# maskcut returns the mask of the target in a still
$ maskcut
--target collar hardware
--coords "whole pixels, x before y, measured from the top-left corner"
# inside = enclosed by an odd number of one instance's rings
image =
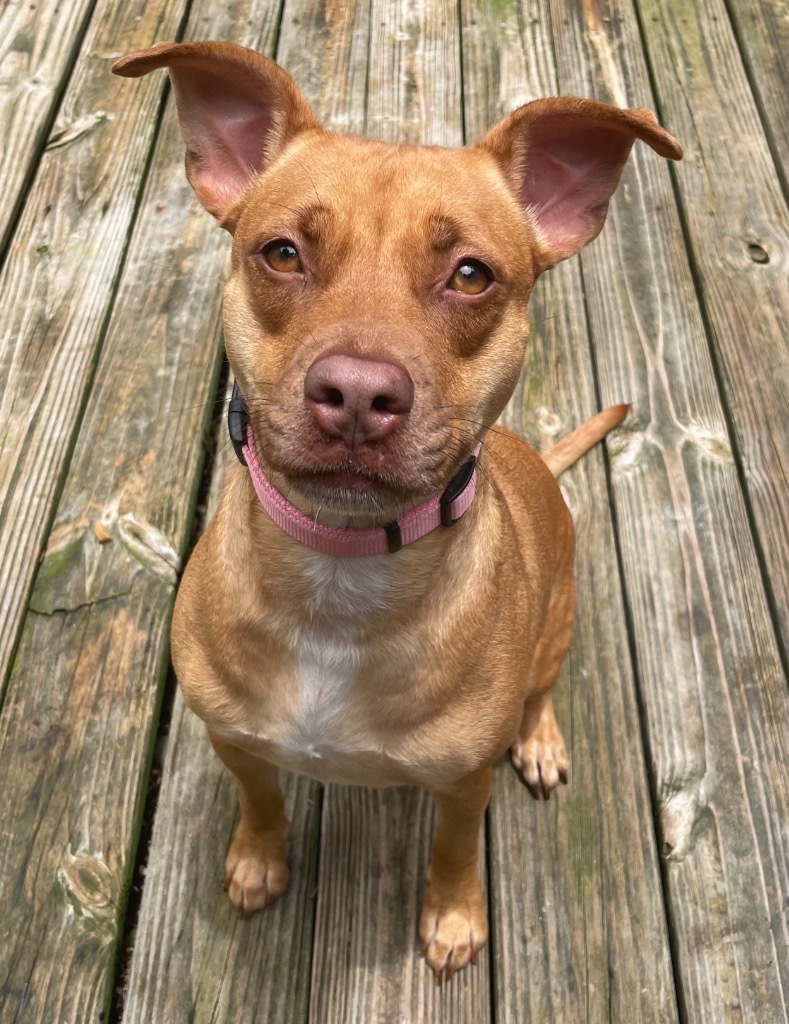
[[[403,547],[402,535],[399,524],[396,520],[385,525],[384,529],[386,533],[387,545],[388,552],[391,554],[395,553]]]
[[[452,478],[440,499],[440,509],[441,525],[445,527],[452,527],[460,517],[453,518],[452,508],[454,503],[463,493],[469,485],[476,470],[476,452],[464,463]]]
[[[248,413],[243,398],[236,382],[234,381],[227,414],[229,435],[236,455],[242,465],[247,467],[247,461],[243,451],[247,438]]]

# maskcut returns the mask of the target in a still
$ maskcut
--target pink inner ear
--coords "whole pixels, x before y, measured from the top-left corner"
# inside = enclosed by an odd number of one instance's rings
[[[551,125],[535,125],[529,135],[526,156],[526,171],[521,200],[530,208],[557,259],[565,258],[596,237],[603,225],[609,200],[616,187],[633,141],[633,136],[606,126],[579,127],[580,118],[561,118]]]
[[[179,71],[172,75],[186,148],[189,179],[203,204],[217,216],[238,200],[252,178],[262,169],[266,145],[274,119],[270,97],[266,96],[258,83],[253,91],[243,80],[234,79],[231,88],[223,77],[201,70]]]

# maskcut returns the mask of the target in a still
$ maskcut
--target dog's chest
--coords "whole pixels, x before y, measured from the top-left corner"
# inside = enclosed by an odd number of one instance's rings
[[[442,778],[455,779],[475,769],[490,746],[490,724],[484,716],[469,716],[464,704],[448,700],[438,708],[430,695],[443,658],[431,661],[428,624],[420,618],[407,627],[386,629],[388,616],[383,616],[385,636],[371,635],[370,614],[395,611],[403,598],[395,572],[377,558],[350,561],[313,554],[309,561],[309,586],[305,598],[308,624],[290,625],[287,646],[291,652],[280,673],[271,663],[243,707],[243,715],[232,713],[223,722],[213,721],[212,730],[274,765],[327,782],[381,786],[412,784],[432,785]]]
[[[279,721],[271,723],[269,740],[278,758],[297,770],[311,769],[310,774],[322,771],[318,761],[333,762],[339,758],[358,754],[371,744],[368,730],[360,728],[362,713],[357,692],[357,675],[361,660],[361,651],[354,641],[322,630],[300,630],[294,638],[297,656],[291,696],[286,712]]]
[[[311,613],[311,625],[294,628],[291,639],[295,665],[289,677],[288,696],[280,714],[266,722],[262,737],[266,755],[284,767],[328,781],[358,780],[360,770],[391,775],[383,726],[372,711],[376,673],[370,667],[369,647],[360,641],[365,621],[371,614],[386,609],[393,596],[391,575],[380,559],[346,560],[311,553],[307,562],[308,584],[307,610]]]

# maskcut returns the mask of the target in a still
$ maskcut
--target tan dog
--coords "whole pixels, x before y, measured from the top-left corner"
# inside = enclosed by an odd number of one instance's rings
[[[287,888],[287,823],[277,779],[280,767],[332,782],[378,786],[417,784],[429,789],[440,812],[420,930],[423,952],[440,982],[474,959],[488,932],[478,866],[478,833],[491,788],[491,766],[509,747],[517,771],[536,796],[567,780],[568,759],[548,694],[570,643],[574,611],[573,525],[554,477],[624,417],[626,406],[605,411],[542,459],[528,445],[494,424],[517,383],[528,333],[527,302],[536,277],[596,237],[635,138],[677,160],[682,150],[646,110],[621,110],[589,100],[562,98],[530,102],[505,118],[475,147],[462,150],[388,145],[324,132],[287,73],[263,57],[230,43],[163,44],[120,60],[112,70],[131,78],[165,66],[171,75],[187,152],[187,175],[200,201],[233,236],[232,272],[225,291],[225,346],[250,419],[242,454],[261,469],[231,468],[220,507],[191,558],[180,589],[172,630],[173,661],[187,703],[206,722],[212,745],[237,779],[242,817],[226,860],[229,897],[243,915],[268,905]],[[443,523],[409,545],[409,508],[431,507],[450,482],[461,497],[443,502]],[[338,555],[348,537],[385,538],[387,553],[355,557]],[[326,545],[319,551],[292,536],[294,523]],[[252,480],[261,494],[269,487],[270,512],[261,507]],[[472,452],[483,442],[476,476]]]

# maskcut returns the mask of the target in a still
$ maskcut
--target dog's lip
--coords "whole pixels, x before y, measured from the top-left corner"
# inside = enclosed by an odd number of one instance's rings
[[[342,492],[373,495],[382,500],[408,506],[421,502],[442,491],[456,468],[446,465],[445,443],[408,450],[399,446],[396,451],[386,447],[353,451],[343,450],[337,445],[322,445],[305,450],[300,446],[290,446],[290,451],[268,450],[270,468],[297,490],[314,495],[322,491],[336,496]]]
[[[350,451],[337,445],[332,445],[309,451],[291,451],[278,460],[277,470],[295,481],[301,479],[317,482],[322,480],[329,482],[333,479],[346,478],[358,481],[363,480],[374,486],[397,486],[405,475],[402,470],[407,463],[400,452],[377,450],[366,450]]]
[[[421,482],[408,478],[394,467],[389,468],[386,473],[346,460],[335,464],[310,465],[302,463],[282,466],[279,470],[288,482],[298,490],[315,493],[322,491],[327,494],[338,495],[344,494],[372,495],[380,500],[408,505],[423,499],[424,486]]]
[[[313,486],[324,486],[332,489],[371,493],[380,491],[403,490],[403,482],[399,480],[396,473],[384,474],[366,468],[344,464],[346,465],[312,467],[302,466],[284,470],[284,475],[297,486],[301,483],[307,483]]]
[[[356,472],[323,470],[316,472],[298,474],[297,479],[301,481],[309,480],[313,484],[323,485],[338,490],[350,491],[358,493],[374,493],[389,485],[375,476]]]

